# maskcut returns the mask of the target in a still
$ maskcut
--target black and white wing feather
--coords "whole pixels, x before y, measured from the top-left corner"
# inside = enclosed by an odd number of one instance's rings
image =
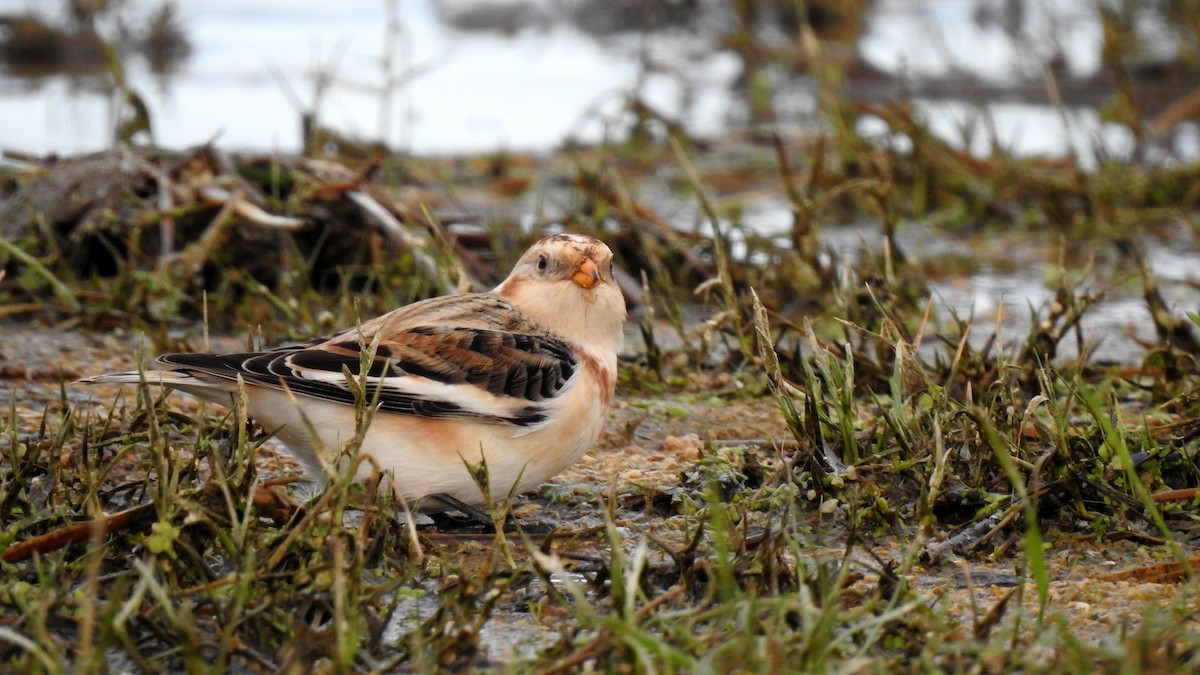
[[[365,381],[365,401],[378,406],[379,410],[431,418],[470,419],[529,427],[545,422],[557,400],[578,380],[578,362],[568,341],[540,328],[508,303],[487,293],[439,298],[409,306],[327,339],[260,352],[228,354],[165,354],[157,360],[178,370],[190,371],[282,389],[303,396],[353,405],[356,401],[354,382]]]

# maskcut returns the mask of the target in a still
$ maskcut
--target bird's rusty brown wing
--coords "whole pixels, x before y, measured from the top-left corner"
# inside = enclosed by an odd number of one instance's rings
[[[528,426],[544,422],[552,405],[578,378],[577,360],[568,341],[539,328],[509,304],[488,294],[443,297],[412,305],[326,339],[259,352],[227,354],[166,354],[158,360],[175,368],[201,372],[287,390],[299,395],[354,405],[356,397],[351,381],[363,381],[366,401],[385,411],[426,417],[474,419]]]

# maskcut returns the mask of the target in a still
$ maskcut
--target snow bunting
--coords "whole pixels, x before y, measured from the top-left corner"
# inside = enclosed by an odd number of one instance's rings
[[[466,465],[486,461],[490,491],[496,499],[529,490],[575,462],[597,439],[612,402],[626,309],[613,275],[612,254],[607,245],[589,236],[562,234],[541,239],[520,258],[510,275],[492,291],[439,297],[414,303],[332,336],[261,352],[222,354],[164,354],[155,361],[164,368],[144,372],[145,381],[229,406],[243,383],[248,415],[286,444],[313,479],[324,480],[356,433],[356,388],[374,409],[358,449],[390,475],[397,494],[426,511],[445,510],[456,503],[480,507],[486,500]],[[82,382],[138,383],[144,375],[131,371],[88,378]],[[371,357],[363,375],[364,354]],[[360,477],[371,471],[365,462]]]

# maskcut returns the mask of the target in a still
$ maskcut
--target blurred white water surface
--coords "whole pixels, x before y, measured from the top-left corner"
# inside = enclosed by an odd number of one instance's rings
[[[294,0],[211,0],[175,3],[176,19],[192,51],[167,72],[155,72],[144,58],[128,54],[122,59],[130,84],[148,104],[156,145],[179,149],[213,140],[230,150],[297,152],[301,146],[301,114],[314,111],[322,124],[347,135],[418,153],[545,151],[569,141],[596,142],[622,123],[631,95],[679,121],[693,134],[710,135],[740,130],[750,124],[741,59],[718,45],[720,33],[731,29],[728,2],[701,0],[686,21],[662,20],[653,29],[629,25],[627,14],[603,14],[604,2],[538,0],[356,0],[340,3]],[[1056,61],[1066,77],[1087,78],[1098,72],[1102,28],[1090,0],[994,2],[990,0],[878,0],[870,5],[854,49],[858,65],[884,81],[941,81],[938,96],[923,95],[920,85],[909,89],[914,102],[937,134],[982,155],[994,139],[1015,152],[1090,156],[1097,146],[1108,156],[1129,152],[1132,141],[1125,130],[1102,121],[1094,106],[1068,104],[1063,108],[1024,101],[1015,87],[1040,77],[1045,63]],[[37,154],[93,152],[111,146],[119,102],[107,73],[17,75],[8,67],[0,75],[0,150]],[[802,75],[774,72],[772,84],[776,126],[812,124],[815,111],[814,83]],[[162,0],[123,0],[118,11],[97,21],[98,32],[107,39],[136,28],[162,6]],[[28,0],[0,0],[0,17],[33,14],[55,20],[58,3]],[[1194,124],[1176,133],[1171,152],[1195,157],[1200,143]],[[866,118],[863,132],[882,133],[881,125]]]

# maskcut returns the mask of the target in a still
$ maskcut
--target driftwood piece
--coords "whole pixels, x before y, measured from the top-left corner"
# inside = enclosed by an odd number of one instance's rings
[[[279,216],[268,213],[248,201],[243,193],[236,191],[231,193],[214,185],[200,187],[197,193],[211,205],[220,206],[220,210],[199,238],[177,254],[163,255],[158,262],[158,272],[162,274],[174,269],[182,269],[185,275],[197,275],[227,238],[228,229],[235,220],[235,216],[242,221],[266,228],[287,231],[294,231],[309,226],[307,219]]]
[[[198,189],[198,195],[209,205],[224,206],[231,203],[232,214],[236,215],[244,221],[266,228],[293,231],[308,227],[310,223],[309,219],[271,214],[249,200],[246,193],[239,190],[231,192],[216,185],[205,185]]]
[[[993,536],[1001,527],[1018,513],[1019,509],[1011,509],[997,511],[965,528],[947,539],[940,541],[927,543],[924,548],[922,557],[929,562],[938,562],[949,554],[960,554],[969,551]]]
[[[414,234],[398,220],[378,201],[362,190],[351,190],[346,193],[347,197],[360,208],[370,221],[374,222],[389,239],[412,256],[415,263],[442,294],[454,293],[458,289],[458,285],[450,281],[442,272],[437,262],[429,252],[430,246],[428,240]],[[470,278],[461,265],[455,265],[457,276],[471,286],[478,288],[478,282]]]

